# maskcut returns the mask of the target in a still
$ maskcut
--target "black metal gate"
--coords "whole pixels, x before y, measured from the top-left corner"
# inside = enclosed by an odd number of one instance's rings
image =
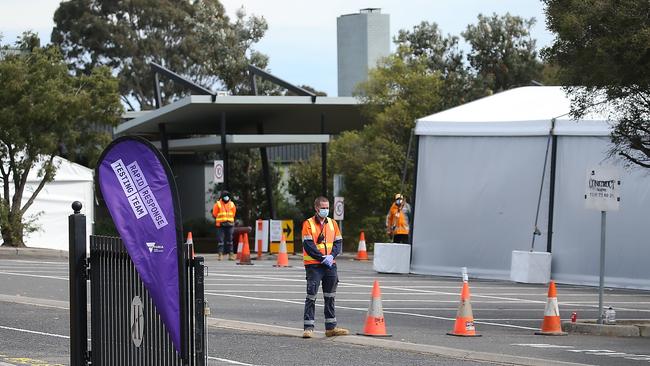
[[[183,337],[187,351],[186,358],[177,352],[154,304],[147,290],[144,286],[120,238],[116,237],[90,236],[90,256],[86,260],[85,218],[73,204],[76,213],[70,216],[70,263],[71,365],[115,366],[136,365],[151,366],[155,365],[172,366],[206,366],[205,339],[204,265],[202,257],[192,258],[192,247],[185,245],[184,265],[187,295],[187,304],[180,308],[186,311],[182,316],[187,332]],[[83,309],[87,308],[86,279],[90,280],[91,351],[87,349],[87,317]]]

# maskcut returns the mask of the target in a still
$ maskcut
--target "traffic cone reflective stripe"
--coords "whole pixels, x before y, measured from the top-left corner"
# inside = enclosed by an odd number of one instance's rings
[[[275,267],[289,267],[287,248],[285,235],[283,233],[282,235],[278,253],[277,262],[277,264],[273,266]]]
[[[243,247],[243,234],[240,234],[238,237],[238,244],[236,256],[236,260],[240,260]]]
[[[371,294],[371,301],[368,310],[363,333],[357,333],[361,335],[379,337],[390,337],[391,335],[386,333],[385,321],[383,314],[383,308],[381,302],[381,294],[379,284],[377,280],[375,280]]]
[[[358,246],[358,250],[356,258],[354,258],[355,260],[366,261],[368,260],[368,257],[366,247],[365,236],[363,231],[361,231]]]
[[[236,263],[239,265],[254,265],[251,261],[250,254],[250,250],[248,240],[248,235],[249,234],[245,233],[240,236],[240,238],[243,237],[242,248],[241,256],[239,261]]]
[[[470,292],[468,282],[464,281],[461,293],[461,301],[457,313],[453,331],[446,334],[455,336],[472,337],[476,337],[481,335],[475,333],[476,332],[470,299]]]
[[[557,296],[557,292],[555,282],[551,280],[549,287],[545,309],[543,322],[542,324],[541,331],[534,333],[538,335],[567,335],[568,333],[562,331]]]

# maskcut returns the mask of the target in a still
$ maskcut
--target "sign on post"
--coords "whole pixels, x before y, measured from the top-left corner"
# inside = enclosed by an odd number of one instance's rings
[[[585,198],[585,208],[600,211],[619,211],[620,193],[619,194],[620,179],[617,170],[612,167],[599,167],[587,170]]]
[[[344,218],[344,197],[335,197],[334,200],[334,207],[333,218],[336,220],[343,220]]]
[[[222,160],[214,160],[214,183],[224,183],[224,161]]]
[[[593,169],[587,170],[586,180],[585,205],[587,209],[599,210],[601,214],[600,262],[599,279],[599,316],[598,323],[603,324],[604,320],[603,301],[604,291],[606,232],[606,219],[607,211],[619,211],[620,196],[619,192],[620,180],[617,170],[613,167],[604,167],[600,166]]]

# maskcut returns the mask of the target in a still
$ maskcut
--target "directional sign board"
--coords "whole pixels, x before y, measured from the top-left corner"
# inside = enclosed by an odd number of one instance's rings
[[[344,218],[344,198],[342,197],[335,197],[334,200],[334,205],[333,218],[336,220],[343,220]]]
[[[223,183],[224,181],[224,161],[222,160],[214,160],[214,183]]]
[[[293,220],[270,220],[270,242],[271,240],[270,251],[272,253],[277,253],[279,249],[279,245],[283,234],[284,234],[287,246],[287,253],[294,253],[294,225]]]
[[[599,166],[592,169],[588,169],[586,177],[585,208],[601,211],[618,211],[620,200],[620,178],[617,170],[613,167],[603,167]]]

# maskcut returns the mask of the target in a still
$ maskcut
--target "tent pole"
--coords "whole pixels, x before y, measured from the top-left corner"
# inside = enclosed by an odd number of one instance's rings
[[[413,183],[413,188],[411,204],[411,215],[409,223],[410,223],[408,242],[411,244],[411,261],[413,257],[412,254],[413,234],[415,215],[416,196],[417,190],[417,178],[418,174],[419,154],[419,144],[420,136],[415,134],[415,148],[414,157],[415,163]]]
[[[553,134],[552,138],[551,155],[550,177],[549,196],[549,200],[547,234],[547,252],[552,253],[553,224],[554,212],[555,185],[556,177],[557,149],[557,135],[554,134],[555,119],[553,119],[551,133]]]

